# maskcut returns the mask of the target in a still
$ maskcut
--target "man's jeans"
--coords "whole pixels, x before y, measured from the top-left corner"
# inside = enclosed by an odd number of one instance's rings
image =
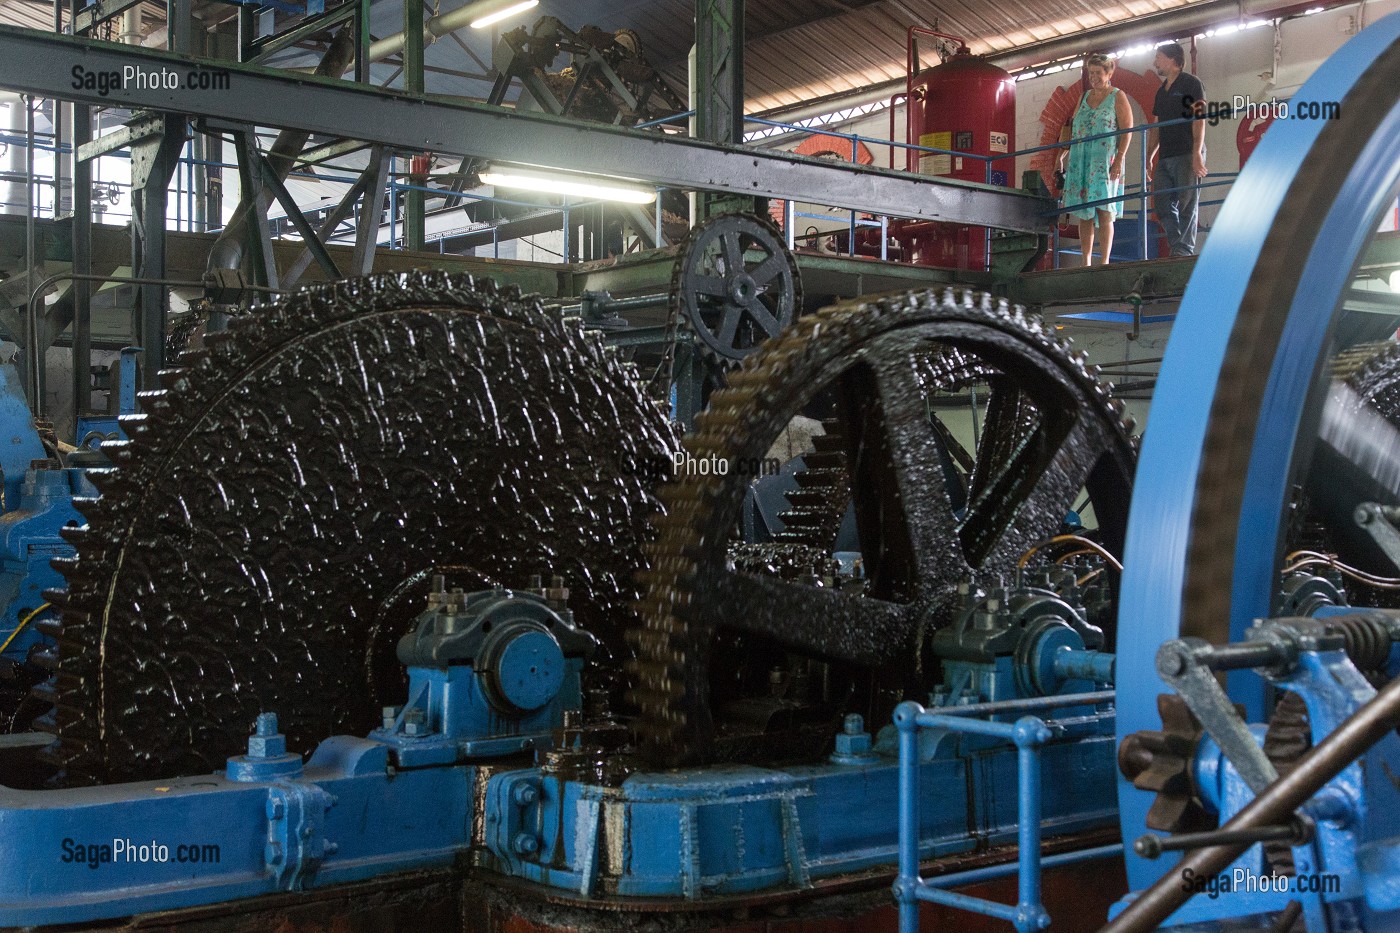
[[[1191,187],[1186,190],[1155,194],[1153,198],[1154,209],[1163,228],[1171,256],[1194,256],[1197,230],[1199,189]],[[1159,158],[1153,177],[1153,188],[1155,192],[1195,185],[1198,181],[1192,169],[1192,155]]]

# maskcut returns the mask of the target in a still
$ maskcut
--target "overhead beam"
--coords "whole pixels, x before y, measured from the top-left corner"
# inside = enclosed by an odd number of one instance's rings
[[[298,129],[422,151],[456,154],[559,170],[570,170],[673,187],[807,201],[891,216],[976,224],[1029,232],[1048,232],[1054,206],[1051,201],[1013,190],[804,158],[785,153],[721,145],[599,124],[587,124],[534,113],[522,113],[455,100],[372,89],[332,79],[175,55],[161,51],[0,26],[0,61],[6,62],[0,85],[20,92],[99,105],[204,115],[265,126]],[[181,86],[173,89],[151,82],[119,81],[102,95],[97,86],[74,88],[74,66],[95,74],[159,74],[163,68],[176,75]],[[191,87],[189,80],[225,72],[229,79],[209,88]]]

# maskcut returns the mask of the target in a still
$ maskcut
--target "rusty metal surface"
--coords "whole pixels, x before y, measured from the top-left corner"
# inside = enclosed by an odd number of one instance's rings
[[[514,879],[470,877],[464,887],[464,899],[472,905],[463,933],[681,933],[895,933],[898,915],[889,892],[894,871],[880,867],[815,881],[805,890],[781,889],[695,901],[636,898],[580,898],[557,892],[546,892]],[[1046,869],[1043,880],[1044,901],[1058,929],[1083,930],[1101,925],[1111,904],[1127,890],[1121,859],[1111,858]],[[1002,933],[1004,922],[927,904],[922,911],[923,930],[957,929],[963,933]],[[920,874],[926,878],[1003,863],[1016,858],[1013,846],[943,857],[924,863]],[[1116,842],[1117,832],[1092,831],[1046,839],[1042,850],[1045,855]],[[1014,872],[1005,878],[955,889],[969,894],[1015,903],[1016,879]]]
[[[1088,487],[1106,544],[1114,550],[1122,543],[1133,461],[1128,420],[1108,389],[1037,320],[984,294],[949,288],[839,304],[802,319],[731,373],[726,388],[716,393],[684,445],[696,461],[758,462],[787,423],[823,388],[835,387],[867,578],[866,596],[734,571],[727,565],[728,546],[749,479],[740,468],[710,475],[686,474],[662,489],[666,512],[655,520],[660,534],[648,548],[652,568],[638,611],[644,625],[630,635],[637,649],[635,700],[646,754],[662,765],[711,759],[717,731],[711,703],[711,664],[716,633],[739,631],[838,662],[873,667],[905,654],[947,619],[956,585],[974,573],[1007,573],[1030,544],[1059,529],[1080,490]],[[966,515],[956,516],[949,502],[940,438],[927,416],[921,359],[940,344],[977,356],[1032,402],[1040,417],[1032,432],[1010,431],[1011,439],[976,471]],[[1008,406],[1007,424],[1019,424],[1019,406]],[[738,664],[730,650],[722,664]]]
[[[278,711],[293,750],[307,752],[324,736],[372,728],[381,702],[397,701],[401,672],[386,661],[412,612],[412,592],[430,568],[450,564],[463,582],[523,585],[531,574],[559,574],[568,581],[579,620],[602,638],[615,667],[649,516],[658,507],[642,465],[666,455],[675,439],[659,408],[643,397],[625,367],[575,320],[562,320],[519,292],[465,276],[417,273],[378,276],[308,290],[242,319],[163,377],[164,390],[143,397],[144,414],[125,423],[131,441],[111,449],[116,470],[95,478],[103,497],[82,507],[91,524],[72,536],[78,556],[63,567],[71,589],[63,604],[56,677],[44,691],[58,703],[48,727],[61,739],[53,755],[71,782],[135,780],[216,770],[243,746],[248,725],[260,710]]]
[[[123,921],[103,921],[99,924],[33,928],[37,931],[72,933],[90,930],[106,933],[329,933],[394,933],[407,929],[431,931],[465,930],[475,906],[463,898],[464,872],[458,868],[397,873],[365,881],[196,907],[139,915]]]

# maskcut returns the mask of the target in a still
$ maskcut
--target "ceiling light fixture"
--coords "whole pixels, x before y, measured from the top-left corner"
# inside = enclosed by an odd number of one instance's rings
[[[472,5],[472,11],[477,17],[470,22],[471,28],[482,29],[522,12],[532,8],[538,5],[539,0],[485,0]]]
[[[490,168],[479,176],[482,182],[493,186],[554,194],[559,194],[636,204],[650,204],[656,200],[656,190],[594,177],[547,174],[509,166]]]

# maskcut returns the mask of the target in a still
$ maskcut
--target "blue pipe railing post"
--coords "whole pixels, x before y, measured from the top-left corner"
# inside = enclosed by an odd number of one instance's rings
[[[1060,865],[1102,857],[1121,852],[1121,845],[1063,853],[1043,859],[1041,853],[1042,789],[1041,751],[1055,733],[1045,719],[1027,713],[1013,723],[979,717],[1015,714],[1030,709],[1045,710],[1095,704],[1111,699],[1111,690],[994,702],[947,710],[926,710],[918,703],[906,701],[896,708],[893,719],[898,733],[899,760],[898,775],[898,873],[892,889],[899,909],[899,933],[919,933],[919,902],[932,902],[1011,923],[1019,933],[1036,933],[1049,927],[1052,920],[1042,901],[1042,869],[1047,865]],[[920,841],[919,798],[919,729],[989,737],[1014,745],[1017,752],[1017,825],[1018,855],[1015,864],[974,870],[973,874],[923,880],[919,874]],[[953,885],[1005,875],[1018,872],[1018,902],[1013,905],[947,890]]]
[[[1048,726],[1038,717],[1027,715],[1015,722],[1013,736],[1018,752],[1019,825],[1018,829],[1019,869],[1017,913],[1015,923],[1018,933],[1032,933],[1050,926],[1050,918],[1041,901],[1041,773],[1040,750],[1052,735]]]
[[[1141,259],[1145,260],[1149,258],[1148,233],[1148,186],[1149,182],[1148,173],[1147,135],[1145,133],[1140,148],[1141,172],[1141,192],[1142,192],[1140,213]]]
[[[894,893],[899,909],[899,933],[919,933],[919,841],[920,837],[918,747],[918,718],[925,710],[917,703],[908,700],[896,708],[894,720],[899,736],[898,804],[900,833],[898,847],[899,862],[898,875],[894,885]]]

